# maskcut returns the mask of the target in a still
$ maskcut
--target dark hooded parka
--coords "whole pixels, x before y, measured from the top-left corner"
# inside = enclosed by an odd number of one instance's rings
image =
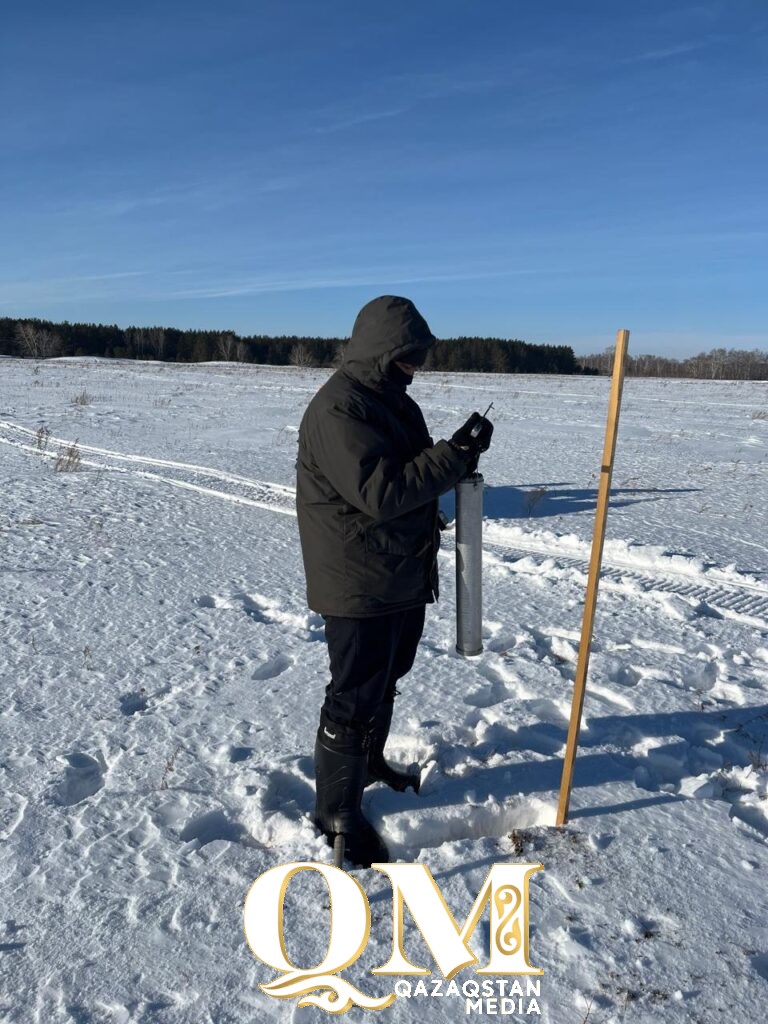
[[[311,399],[300,424],[297,469],[297,515],[307,586],[307,603],[312,610],[328,616],[370,617],[434,602],[438,595],[437,551],[439,547],[438,498],[466,473],[470,457],[443,440],[433,443],[418,404],[405,392],[408,379],[393,363],[396,359],[419,362],[436,339],[410,299],[384,295],[366,304],[357,316],[341,365]]]

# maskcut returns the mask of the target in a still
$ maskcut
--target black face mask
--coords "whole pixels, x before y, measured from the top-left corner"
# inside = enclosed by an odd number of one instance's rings
[[[413,380],[413,376],[405,373],[394,361],[388,365],[387,372],[388,378],[394,383],[404,388],[408,386]]]

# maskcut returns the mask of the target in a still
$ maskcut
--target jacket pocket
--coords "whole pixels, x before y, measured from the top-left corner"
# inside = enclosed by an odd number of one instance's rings
[[[383,524],[373,524],[365,528],[364,533],[366,551],[375,554],[387,554],[398,555],[402,557],[422,557],[429,549],[432,542],[429,536],[414,536],[402,531],[388,528]]]

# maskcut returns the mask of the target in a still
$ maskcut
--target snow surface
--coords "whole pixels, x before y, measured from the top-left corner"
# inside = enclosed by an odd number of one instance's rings
[[[0,1019],[11,1023],[327,1021],[322,1011],[268,998],[257,986],[275,977],[247,948],[242,929],[243,898],[260,872],[281,862],[332,859],[309,820],[313,801],[312,744],[329,667],[321,617],[307,610],[293,499],[297,429],[303,410],[329,371],[225,364],[183,365],[80,359],[4,360],[0,366],[2,704],[0,708]],[[411,388],[436,439],[494,400],[495,443],[485,457],[484,654],[468,660],[456,654],[453,531],[443,533],[440,602],[431,605],[414,669],[401,685],[387,756],[394,762],[425,765],[421,795],[398,794],[378,785],[366,791],[365,804],[399,859],[428,864],[457,920],[463,920],[492,862],[539,859],[546,868],[531,880],[531,959],[544,970],[540,1019],[554,1023],[760,1021],[768,1004],[768,531],[768,388],[763,383],[627,380],[588,689],[568,827],[553,827],[581,618],[609,385],[605,378],[421,374]],[[321,883],[301,875],[289,890],[286,911],[289,953],[310,965],[322,959],[328,937]],[[374,924],[368,948],[347,976],[373,995],[389,991],[388,981],[365,973],[389,958],[390,889],[382,875],[357,870],[371,903]],[[463,999],[401,999],[374,1019],[393,1022],[466,1020]],[[82,461],[78,472],[54,472],[59,450],[77,439]],[[431,967],[423,941],[407,918],[406,948]],[[472,941],[482,961],[488,933],[481,926]],[[354,1007],[342,1018],[354,1024],[371,1015]],[[85,388],[89,404],[72,403]]]

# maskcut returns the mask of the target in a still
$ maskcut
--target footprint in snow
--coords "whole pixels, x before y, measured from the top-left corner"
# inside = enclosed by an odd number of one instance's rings
[[[246,746],[234,746],[230,748],[229,757],[230,763],[239,763],[244,761],[251,757],[253,753],[253,748]]]
[[[549,756],[560,755],[564,750],[566,738],[566,731],[563,726],[545,722],[522,726],[512,731],[512,745],[514,749],[534,751],[540,754]]]
[[[619,685],[626,687],[635,687],[640,681],[643,675],[638,669],[631,665],[615,662],[610,666],[608,674],[610,681]]]
[[[281,846],[299,839],[317,838],[317,831],[311,823],[311,812],[314,806],[315,794],[313,786],[297,775],[273,769],[252,795],[252,799],[245,802],[244,817],[250,832],[258,843],[267,846]]]
[[[121,713],[128,717],[146,710],[148,706],[148,699],[144,690],[126,694],[120,696],[119,700]]]
[[[315,794],[314,788],[302,779],[295,775],[277,770],[270,773],[268,782],[261,799],[261,807],[266,812],[274,812],[279,811],[289,817],[297,818],[311,810],[314,804]]]
[[[246,830],[239,822],[230,820],[221,810],[214,810],[194,818],[185,826],[180,835],[181,842],[186,844],[195,841],[201,847],[218,840],[230,842],[242,842],[247,836]]]
[[[766,981],[768,981],[768,953],[758,953],[750,956],[750,962],[753,969]]]
[[[553,725],[569,725],[570,709],[566,701],[557,701],[547,698],[536,698],[524,701],[526,710],[541,722]]]
[[[721,620],[724,619],[724,615],[716,608],[705,601],[702,600],[692,606],[696,617],[717,619]]]
[[[674,918],[664,915],[657,917],[632,916],[624,919],[620,929],[631,939],[637,942],[649,941],[659,937],[669,938],[670,933],[674,934],[679,928],[678,922]]]
[[[223,608],[227,609],[232,607],[231,602],[225,598],[214,594],[212,595],[204,594],[195,599],[196,604],[201,607],[210,609]]]
[[[700,652],[695,660],[690,663],[685,675],[685,680],[691,688],[702,692],[711,690],[716,685],[719,676],[718,663],[704,652]]]
[[[57,788],[56,798],[58,803],[63,806],[72,806],[94,795],[104,785],[104,778],[107,768],[102,756],[98,754],[99,760],[79,752],[74,752],[64,757],[68,764],[64,778]]]
[[[472,693],[468,694],[463,698],[465,703],[476,708],[488,708],[501,703],[512,695],[506,685],[501,679],[491,677],[490,673],[486,671],[487,684]]]
[[[302,639],[313,641],[324,640],[324,621],[319,614],[306,610],[296,612],[283,607],[281,601],[258,593],[239,592],[230,596],[214,595],[201,595],[195,599],[198,606],[210,609],[232,609],[240,606],[246,615],[260,625],[276,625],[288,627],[292,631],[301,635]]]
[[[273,678],[281,674],[291,667],[292,661],[289,657],[283,654],[278,654],[260,665],[253,673],[252,678],[256,680],[261,680]]]

